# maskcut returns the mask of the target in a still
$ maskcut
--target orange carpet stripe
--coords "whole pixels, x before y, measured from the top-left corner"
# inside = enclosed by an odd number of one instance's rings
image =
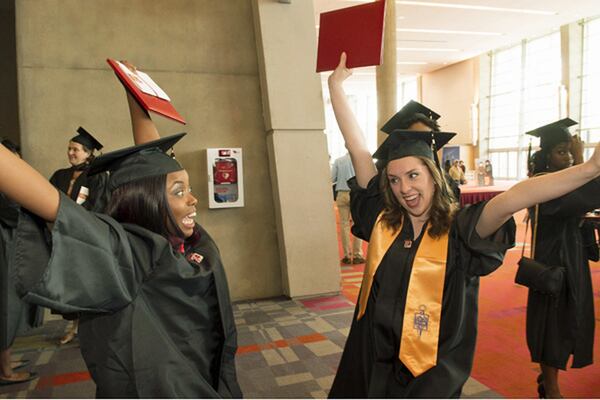
[[[36,390],[41,389],[47,387],[53,387],[85,381],[90,380],[91,377],[88,371],[83,371],[79,372],[69,373],[51,376],[47,376],[41,377],[36,386]]]
[[[272,342],[243,346],[239,346],[237,352],[238,355],[242,355],[248,353],[257,352],[263,350],[270,349],[287,347],[291,347],[314,342],[323,341],[327,339],[325,336],[319,333],[314,334],[306,335],[294,338],[277,340]]]

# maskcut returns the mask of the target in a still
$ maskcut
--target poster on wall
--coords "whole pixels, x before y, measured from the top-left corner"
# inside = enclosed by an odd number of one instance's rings
[[[242,148],[209,148],[207,151],[207,159],[209,208],[219,208],[244,207],[243,173],[242,152]]]
[[[451,164],[454,160],[460,160],[460,147],[458,146],[444,146],[442,149],[442,165],[444,165],[446,161],[446,160],[450,160]]]

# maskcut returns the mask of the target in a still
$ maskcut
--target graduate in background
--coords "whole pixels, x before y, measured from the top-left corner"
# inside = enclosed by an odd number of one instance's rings
[[[440,132],[440,126],[438,121],[441,117],[441,115],[422,104],[411,99],[406,105],[401,108],[398,112],[387,121],[380,130],[388,134],[397,129],[430,132]],[[447,183],[449,184],[456,201],[460,201],[460,189],[458,184],[450,177],[449,172],[450,166],[448,169],[444,169],[444,177]],[[437,163],[440,164],[436,153],[434,157]]]
[[[92,177],[88,176],[88,172],[89,166],[95,157],[94,150],[100,150],[104,147],[99,141],[83,128],[79,127],[77,131],[79,133],[71,139],[68,144],[68,159],[71,167],[57,170],[50,178],[50,183],[64,193],[78,204],[83,205],[86,209],[100,211],[103,206],[103,197],[106,180],[106,174],[97,174]],[[64,318],[72,321],[65,334],[60,340],[60,344],[66,344],[70,342],[75,338],[78,328],[78,322],[76,314],[64,315]]]
[[[107,189],[111,195],[105,214],[89,212],[49,184],[38,172],[0,147],[0,190],[31,212],[21,216],[15,242],[16,251],[22,254],[16,267],[25,300],[67,313],[80,312],[80,340],[82,355],[97,386],[97,397],[186,398],[241,397],[234,362],[237,345],[236,332],[226,279],[218,248],[207,232],[195,222],[197,199],[192,195],[187,172],[177,161],[166,153],[184,134],[155,140],[158,134],[150,117],[128,96],[136,146],[107,154],[94,160],[88,175],[110,171]],[[50,225],[51,243],[46,245],[46,223]]]
[[[492,186],[494,185],[493,168],[491,163],[490,160],[486,160],[485,163],[485,177],[487,178],[487,182],[486,185],[488,186]]]
[[[68,168],[56,170],[49,180],[57,189],[59,189],[78,204],[83,205],[86,209],[100,212],[105,204],[101,204],[102,196],[106,179],[106,174],[97,174],[92,177],[88,176],[87,170],[95,157],[94,151],[103,149],[103,145],[84,128],[79,127],[77,131],[77,135],[70,139],[68,146],[68,161],[72,165]]]
[[[329,78],[332,105],[356,172],[356,182],[350,181],[354,234],[370,242],[365,273],[351,328],[329,397],[430,397],[459,397],[463,386],[471,371],[476,340],[478,287],[479,277],[491,273],[501,265],[506,250],[514,245],[515,224],[511,214],[536,203],[547,201],[572,191],[600,175],[600,145],[588,162],[567,170],[525,181],[488,201],[458,209],[450,194],[434,155],[454,134],[439,132],[430,133],[396,130],[390,135],[373,156],[384,161],[380,178],[343,90],[343,82],[352,72],[345,67],[345,54],[341,54],[340,65]]]
[[[565,284],[558,298],[529,289],[527,309],[527,341],[532,361],[540,364],[542,373],[538,376],[538,390],[541,397],[557,398],[561,396],[557,371],[566,369],[568,358],[573,355],[572,368],[581,368],[592,364],[595,321],[593,293],[590,271],[589,260],[598,261],[598,249],[594,230],[590,223],[583,220],[584,214],[600,206],[600,179],[595,179],[562,197],[539,205],[536,221],[535,209],[530,209],[533,239],[535,233],[534,258],[542,264],[565,267]],[[571,136],[568,128],[577,123],[567,118],[526,133],[540,138],[540,149],[532,156],[533,176],[563,170],[583,163],[583,144],[577,135]]]
[[[14,232],[18,222],[19,206],[7,198],[0,191],[0,386],[5,385],[26,382],[36,378],[37,374],[24,371],[15,371],[29,364],[27,360],[11,361],[11,347],[16,337],[29,329],[41,325],[42,311],[37,307],[24,302],[19,298],[15,286],[14,276],[15,272],[12,262],[14,255],[12,248],[15,233]],[[20,148],[11,141],[6,139],[0,143],[20,158]]]

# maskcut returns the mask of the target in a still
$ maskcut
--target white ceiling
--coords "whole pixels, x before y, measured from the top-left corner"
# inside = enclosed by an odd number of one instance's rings
[[[397,34],[397,43],[398,73],[402,75],[410,75],[426,73],[489,51],[518,43],[522,39],[539,36],[553,31],[564,25],[581,19],[600,15],[600,0],[416,0],[412,1],[396,0]],[[319,13],[373,1],[374,0],[313,0],[315,11],[315,25],[319,26]],[[408,30],[442,30],[447,32],[417,32]],[[374,68],[365,68],[361,73],[370,73]],[[475,6],[480,9],[466,8]]]

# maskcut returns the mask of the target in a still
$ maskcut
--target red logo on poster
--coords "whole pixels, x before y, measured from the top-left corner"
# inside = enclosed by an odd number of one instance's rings
[[[231,158],[227,158],[225,159],[218,159],[215,161],[214,174],[214,184],[232,184],[237,183],[237,167],[235,159]]]

